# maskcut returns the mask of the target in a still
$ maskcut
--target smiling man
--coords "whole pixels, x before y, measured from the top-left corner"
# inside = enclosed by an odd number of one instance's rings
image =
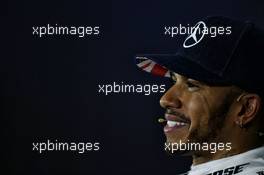
[[[205,25],[195,25],[193,31],[185,40],[183,45],[176,54],[166,55],[140,55],[136,57],[138,67],[148,72],[158,75],[171,78],[174,83],[168,91],[164,94],[160,100],[160,104],[165,110],[165,119],[160,120],[168,123],[163,129],[167,139],[166,146],[167,150],[173,153],[188,153],[192,155],[193,159],[193,163],[190,171],[186,174],[193,175],[230,175],[234,174],[245,175],[251,175],[264,174],[264,150],[263,127],[264,115],[263,110],[264,89],[263,66],[264,32],[249,22],[242,22],[223,17],[209,17],[197,23]],[[231,31],[228,33],[223,33],[227,27]],[[210,28],[214,28],[214,34],[210,34]]]

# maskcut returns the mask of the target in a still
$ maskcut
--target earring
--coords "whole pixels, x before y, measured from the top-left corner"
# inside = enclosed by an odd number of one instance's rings
[[[235,123],[241,128],[243,128],[243,122],[244,121],[240,120]]]
[[[243,121],[241,119],[239,124],[240,128],[243,128]]]

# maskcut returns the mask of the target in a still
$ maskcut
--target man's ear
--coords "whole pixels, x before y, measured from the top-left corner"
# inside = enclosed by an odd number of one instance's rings
[[[247,125],[249,123],[253,120],[260,110],[261,102],[261,98],[256,94],[249,94],[251,93],[241,96],[241,97],[238,102],[239,102],[241,106],[238,117],[236,123],[240,125],[241,126]]]

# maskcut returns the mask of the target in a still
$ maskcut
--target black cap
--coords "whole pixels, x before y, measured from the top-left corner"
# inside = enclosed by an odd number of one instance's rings
[[[208,17],[198,22],[183,43],[181,48],[175,54],[157,55],[153,54],[137,55],[136,58],[137,65],[144,70],[151,73],[167,77],[169,76],[168,71],[172,71],[193,79],[210,84],[219,85],[235,85],[249,92],[263,92],[264,76],[264,68],[263,64],[264,54],[264,31],[258,28],[252,22],[244,22],[220,16],[216,16],[212,17]]]

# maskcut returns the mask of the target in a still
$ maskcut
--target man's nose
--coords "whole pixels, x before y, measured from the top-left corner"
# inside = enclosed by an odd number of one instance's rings
[[[182,104],[181,100],[179,98],[180,93],[179,89],[173,86],[161,97],[160,102],[161,107],[166,108],[170,107],[175,108],[181,108]]]

